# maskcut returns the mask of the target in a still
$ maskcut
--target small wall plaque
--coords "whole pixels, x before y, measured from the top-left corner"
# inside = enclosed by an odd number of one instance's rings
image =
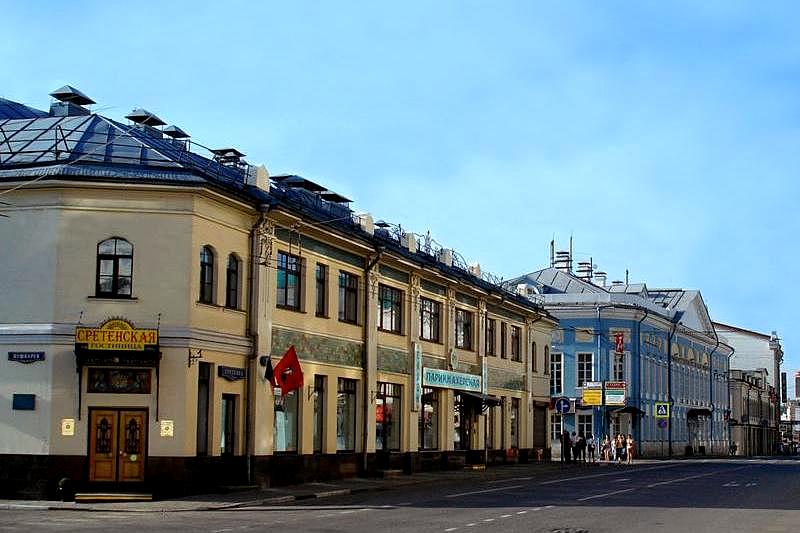
[[[8,360],[11,361],[26,364],[43,361],[45,360],[45,352],[18,352],[8,352]]]
[[[35,404],[36,396],[33,394],[13,394],[12,405],[12,410],[35,410]]]
[[[75,430],[75,419],[71,418],[65,418],[61,420],[61,436],[74,436]]]
[[[235,381],[240,380],[245,378],[245,370],[246,369],[242,368],[223,366],[218,366],[218,376],[230,381]]]
[[[174,437],[174,420],[160,420],[160,437],[170,438]]]

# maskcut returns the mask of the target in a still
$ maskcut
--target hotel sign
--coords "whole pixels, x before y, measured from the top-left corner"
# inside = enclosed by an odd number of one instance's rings
[[[136,329],[129,321],[122,319],[109,319],[97,328],[77,327],[75,333],[75,344],[83,345],[89,350],[130,351],[144,351],[147,347],[158,346],[158,329]]]
[[[482,393],[482,381],[481,376],[476,375],[429,368],[425,367],[423,371],[423,385],[425,386],[452,389],[469,391],[478,393]]]

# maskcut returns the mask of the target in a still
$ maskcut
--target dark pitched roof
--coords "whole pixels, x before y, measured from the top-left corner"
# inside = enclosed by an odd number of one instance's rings
[[[23,104],[2,98],[0,98],[0,120],[7,119],[25,119],[45,117],[49,115],[47,112],[30,107]]]

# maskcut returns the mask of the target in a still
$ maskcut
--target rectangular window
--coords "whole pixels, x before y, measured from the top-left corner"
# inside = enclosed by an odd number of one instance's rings
[[[496,320],[487,318],[486,321],[486,333],[485,340],[486,344],[485,349],[486,355],[492,356],[496,355],[495,347],[496,335]]]
[[[514,361],[521,361],[521,329],[516,326],[511,326],[511,359]]]
[[[379,329],[399,334],[402,334],[402,319],[403,291],[395,288],[384,285],[379,285],[378,318],[378,325]]]
[[[500,354],[502,358],[507,358],[507,347],[506,349],[507,341],[507,325],[505,322],[501,322],[500,337]]]
[[[588,439],[593,433],[593,414],[577,414],[577,428],[578,434],[583,436]]]
[[[275,388],[275,395],[274,424],[274,452],[297,452],[298,428],[298,405],[299,395],[297,390],[292,391],[281,397],[280,388]]]
[[[536,342],[533,342],[532,345],[531,359],[532,369],[533,372],[536,373],[538,372],[538,353],[537,346]]]
[[[236,395],[228,394],[223,394],[221,408],[221,420],[220,424],[221,428],[220,437],[220,453],[223,455],[231,455],[235,454],[236,436]]]
[[[455,315],[456,325],[456,347],[461,349],[470,350],[472,349],[472,313],[468,311],[460,309],[456,309]]]
[[[614,354],[613,371],[613,379],[616,381],[625,381],[625,358],[624,354]]]
[[[328,315],[327,295],[328,277],[328,267],[323,264],[317,263],[315,272],[316,292],[316,308],[315,313],[317,317],[327,317]]]
[[[343,378],[339,378],[337,392],[337,451],[355,451],[356,425],[356,380]]]
[[[563,394],[562,371],[562,354],[558,353],[552,353],[550,363],[550,392],[551,396],[560,396]]]
[[[593,353],[577,353],[577,387],[583,387],[587,381],[593,381]]]
[[[402,419],[401,386],[392,383],[378,382],[378,393],[376,399],[376,450],[400,450],[400,430],[402,426]]]
[[[200,362],[198,369],[198,392],[197,415],[196,448],[196,453],[199,457],[208,455],[208,440],[209,423],[208,419],[211,369],[211,363]]]
[[[486,435],[487,441],[486,443],[487,449],[493,449],[495,445],[495,413],[496,407],[492,406],[487,408],[487,424]]]
[[[511,398],[510,426],[511,446],[513,448],[519,448],[520,435],[519,434],[519,418],[520,400],[517,398]]]
[[[440,342],[440,303],[426,298],[420,298],[420,338],[427,341]]]
[[[277,265],[277,306],[283,308],[300,311],[301,309],[301,299],[300,295],[301,285],[301,258],[284,252],[278,252]]]
[[[559,442],[561,438],[563,429],[562,422],[562,418],[560,414],[553,413],[551,416],[551,421],[550,425],[551,429],[551,439],[552,443]]]
[[[426,450],[433,450],[438,449],[439,408],[438,391],[437,389],[425,387],[422,391],[422,409],[419,419],[420,443],[420,448]]]
[[[313,451],[316,453],[321,453],[323,449],[324,434],[325,404],[325,389],[326,377],[322,375],[314,375],[313,404],[313,424],[314,428],[313,439]]]
[[[353,274],[345,272],[340,272],[339,279],[339,320],[344,322],[357,323],[358,313],[357,311],[358,303],[359,277]]]

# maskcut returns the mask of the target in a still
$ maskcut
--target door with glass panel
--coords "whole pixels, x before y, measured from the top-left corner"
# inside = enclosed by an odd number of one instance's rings
[[[91,409],[90,414],[89,449],[89,481],[98,482],[143,482],[145,478],[145,471],[147,440],[147,410]]]

